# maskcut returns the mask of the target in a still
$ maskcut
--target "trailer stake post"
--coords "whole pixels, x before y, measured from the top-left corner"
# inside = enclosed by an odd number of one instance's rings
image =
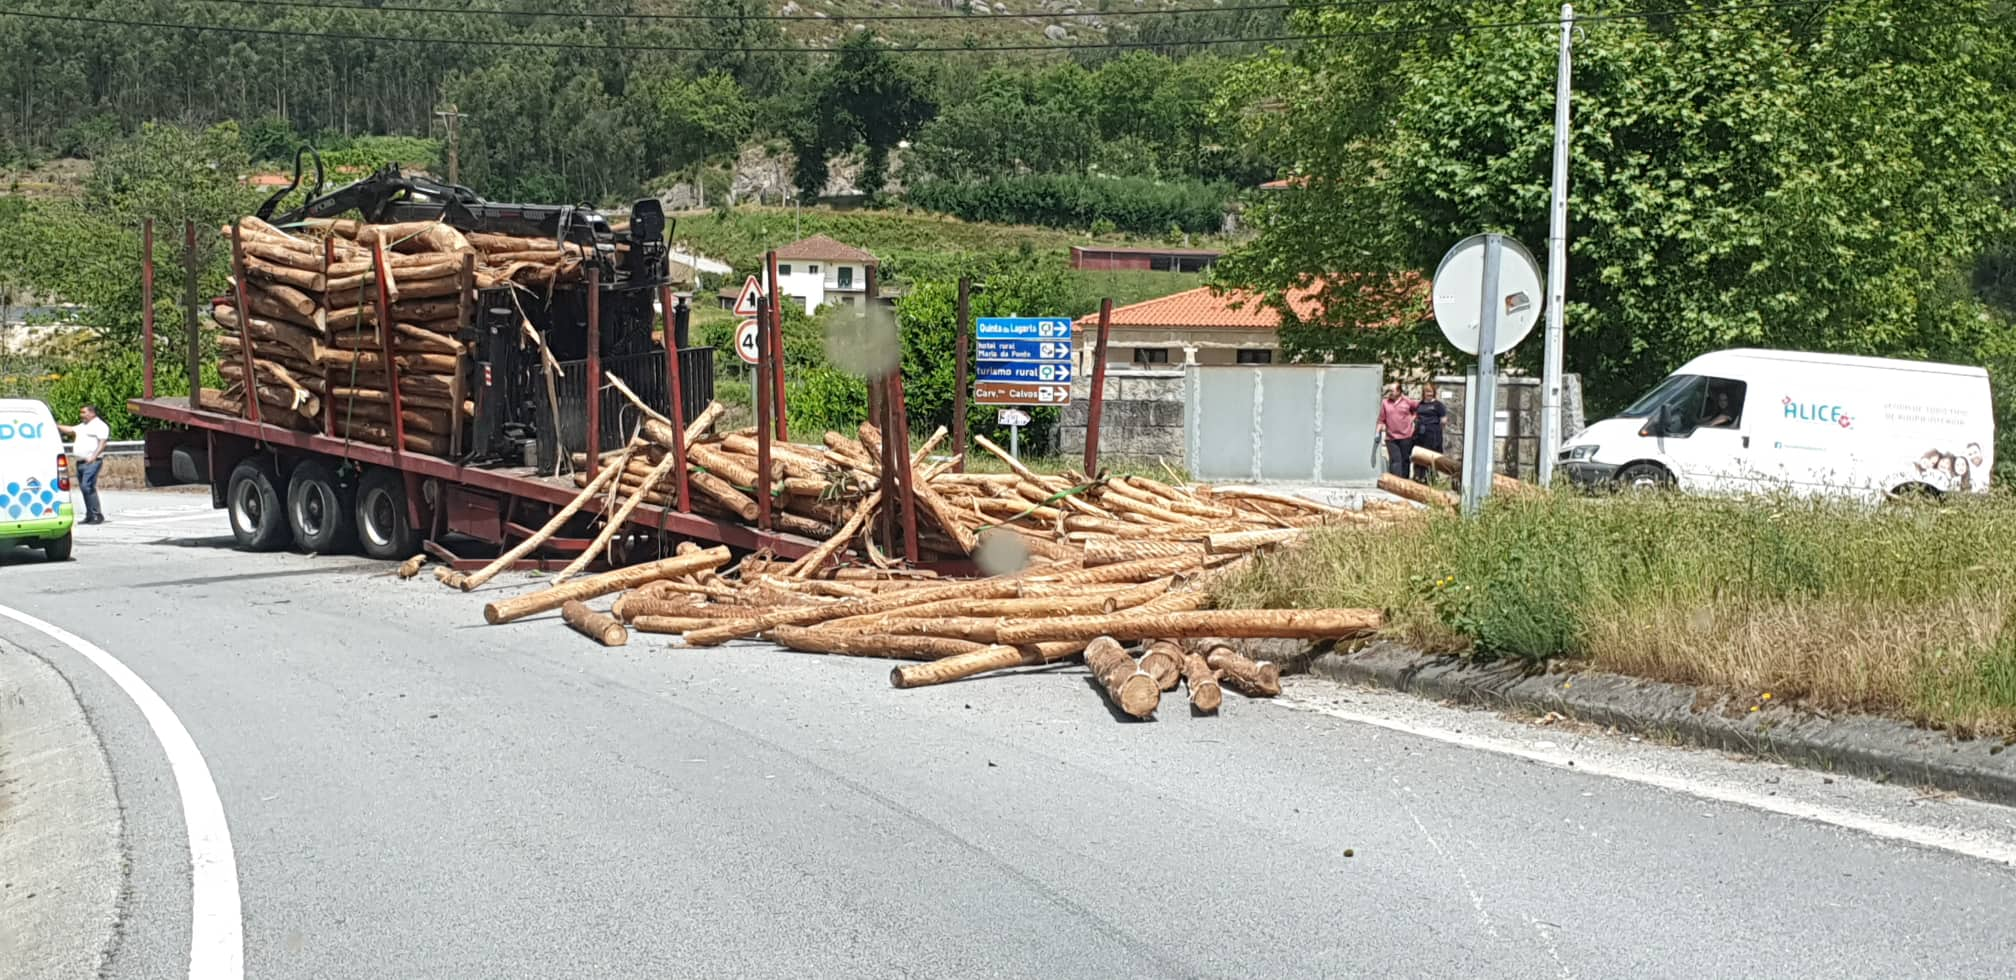
[[[155,275],[154,260],[154,220],[148,217],[143,224],[143,275],[142,279],[143,321],[143,398],[151,400],[155,395],[155,354],[156,350],[154,296]]]
[[[189,388],[189,406],[192,411],[200,411],[202,386],[201,357],[198,322],[198,289],[197,272],[198,262],[195,224],[193,219],[184,219],[184,279],[183,302],[185,318],[184,354]]]
[[[387,380],[391,419],[392,449],[395,456],[403,456],[405,449],[403,407],[398,370],[392,339],[392,321],[389,292],[387,287],[389,266],[385,257],[383,241],[374,241],[372,249],[373,277],[375,281],[377,327]]]
[[[755,366],[756,398],[757,456],[756,491],[759,530],[767,532],[772,529],[772,505],[770,483],[773,395],[770,389],[773,378],[771,368],[770,316],[772,297],[759,294],[757,300],[758,362]]]
[[[1098,332],[1094,350],[1093,371],[1090,387],[1084,462],[1084,471],[1087,478],[1096,479],[1098,472],[1098,450],[1111,323],[1112,299],[1101,299],[1098,323]]]
[[[600,269],[591,263],[587,271],[587,322],[586,349],[586,474],[592,480],[599,470],[600,458],[601,387],[602,383],[600,312]]]
[[[262,422],[259,404],[257,371],[250,333],[250,309],[247,301],[246,272],[242,242],[241,224],[234,222],[231,235],[231,257],[239,330],[246,416],[254,423]],[[192,377],[192,388],[200,385],[200,377]]]
[[[663,324],[667,377],[674,444],[673,452],[681,461],[673,467],[676,491],[676,507],[682,514],[691,510],[684,432],[686,424],[684,408],[682,367],[675,321],[673,298],[669,285],[660,283],[659,294]]]

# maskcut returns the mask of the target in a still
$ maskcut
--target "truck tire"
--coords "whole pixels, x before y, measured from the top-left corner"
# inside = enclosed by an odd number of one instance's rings
[[[73,533],[67,531],[59,538],[50,540],[43,543],[42,548],[46,560],[52,562],[61,562],[69,560],[72,556],[73,544]]]
[[[351,552],[356,546],[356,511],[351,489],[342,484],[334,467],[321,459],[308,459],[297,465],[291,475],[288,488],[287,517],[295,543],[302,550],[318,554],[339,554]]]
[[[404,560],[417,550],[417,536],[410,524],[406,494],[402,474],[392,469],[374,468],[366,473],[359,483],[355,504],[356,524],[362,551],[370,557],[383,560]]]
[[[1640,462],[1627,465],[1615,475],[1615,483],[1619,489],[1632,492],[1653,492],[1674,489],[1675,481],[1670,471],[1656,463]]]
[[[270,461],[256,458],[240,461],[230,475],[226,490],[226,508],[234,537],[241,548],[252,551],[273,551],[284,547],[291,538],[277,472]]]

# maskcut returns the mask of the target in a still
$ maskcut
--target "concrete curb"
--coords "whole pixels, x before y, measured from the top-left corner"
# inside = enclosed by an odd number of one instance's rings
[[[124,883],[123,818],[105,753],[68,680],[36,655],[0,639],[0,875],[7,887],[0,889],[0,977],[97,977],[114,936]]]
[[[1479,664],[1457,657],[1429,657],[1383,641],[1362,651],[1321,653],[1308,661],[1309,673],[1343,682],[1391,689],[1441,700],[1542,714],[1550,712],[1639,734],[1674,738],[1691,744],[1777,759],[1809,768],[1847,773],[1879,781],[1929,786],[1996,803],[2016,805],[2016,749],[1997,739],[1963,740],[1889,719],[1862,715],[1832,717],[1767,702],[1750,712],[1752,702],[1729,698],[1711,700],[1695,688],[1587,671],[1532,672],[1518,664]]]

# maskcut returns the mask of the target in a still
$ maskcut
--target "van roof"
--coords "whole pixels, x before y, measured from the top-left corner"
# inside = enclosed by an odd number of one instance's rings
[[[1784,363],[1818,364],[1869,369],[1898,370],[1986,379],[1987,375],[1985,368],[1935,362],[1853,355],[1747,348],[1713,351],[1692,359],[1674,373],[1696,374],[1738,361],[1770,361]]]
[[[38,414],[50,412],[47,404],[38,399],[16,398],[0,398],[0,410],[27,411],[34,412]]]

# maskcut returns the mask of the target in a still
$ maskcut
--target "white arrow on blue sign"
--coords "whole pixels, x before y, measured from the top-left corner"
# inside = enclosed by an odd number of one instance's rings
[[[1069,361],[1072,356],[1072,344],[1068,341],[978,340],[975,355],[977,361],[998,360],[1039,361]]]
[[[989,339],[1010,340],[1070,340],[1073,335],[1073,320],[1063,317],[981,317],[976,322],[976,339],[984,341]]]

